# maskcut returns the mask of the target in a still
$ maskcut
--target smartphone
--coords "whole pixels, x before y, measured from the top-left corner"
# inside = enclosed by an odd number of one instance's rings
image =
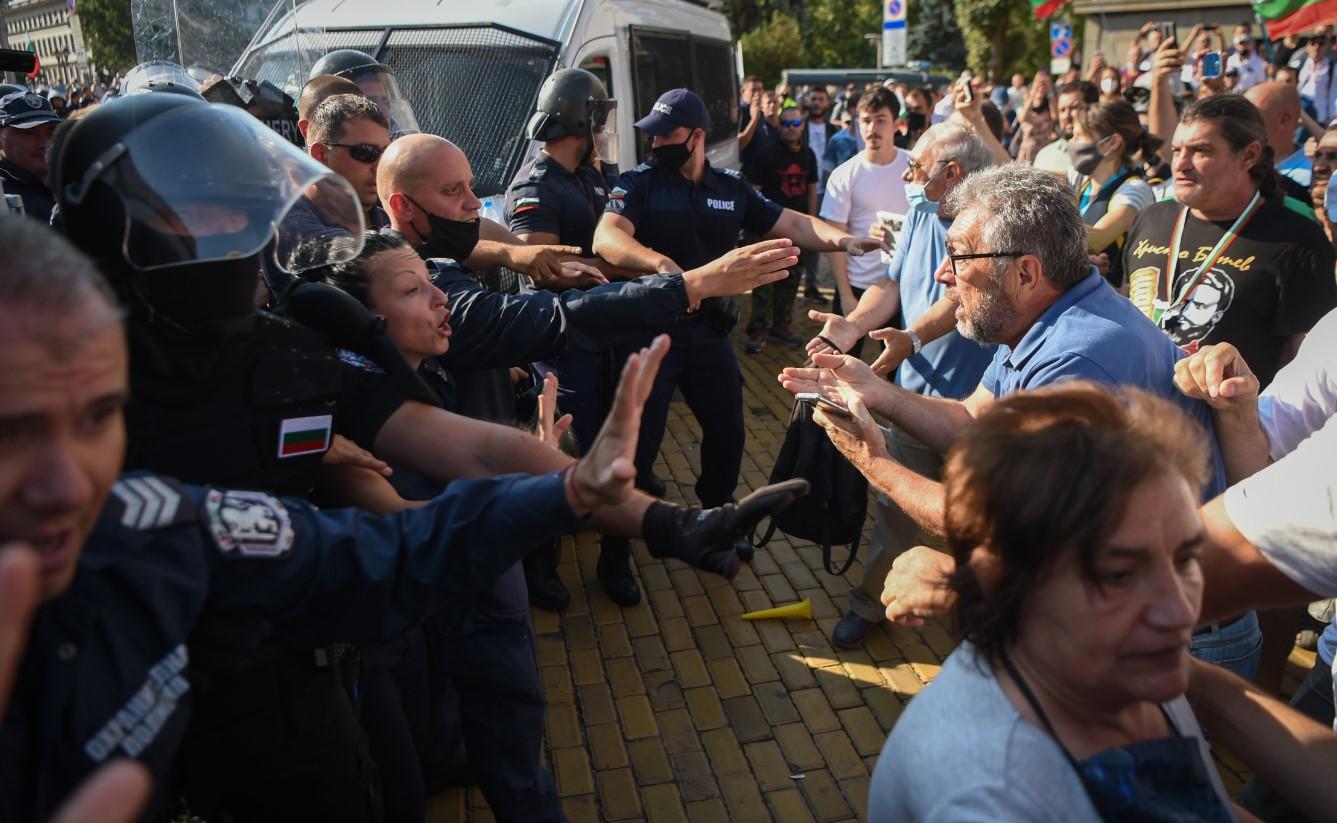
[[[1202,58],[1202,78],[1209,79],[1219,78],[1222,73],[1222,52],[1206,52]]]
[[[812,405],[828,413],[848,419],[852,419],[853,415],[844,405],[826,398],[818,393],[799,393],[795,396],[798,401]]]
[[[1172,21],[1162,21],[1159,25],[1162,35],[1162,41],[1166,40],[1175,39],[1178,46],[1176,23]]]

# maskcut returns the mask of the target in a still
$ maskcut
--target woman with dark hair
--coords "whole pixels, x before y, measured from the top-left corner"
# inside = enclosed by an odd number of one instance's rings
[[[909,704],[880,754],[870,792],[869,819],[890,821],[1047,820],[1226,821],[1236,819],[1185,696],[1189,672],[1188,644],[1200,608],[1203,582],[1197,559],[1205,536],[1196,501],[1207,476],[1207,436],[1174,405],[1134,389],[1117,394],[1089,383],[1067,383],[1057,387],[1013,395],[997,402],[953,445],[944,468],[946,537],[956,561],[954,618],[963,640],[933,683]]]
[[[1150,160],[1156,160],[1161,141],[1143,130],[1137,114],[1130,104],[1120,98],[1094,105],[1074,119],[1074,135],[1067,148],[1071,165],[1066,178],[1077,194],[1079,210],[1088,229],[1090,254],[1107,254],[1111,264],[1104,276],[1117,288],[1122,285],[1122,246],[1126,235],[1140,211],[1156,201],[1152,189],[1142,178],[1142,166]]]

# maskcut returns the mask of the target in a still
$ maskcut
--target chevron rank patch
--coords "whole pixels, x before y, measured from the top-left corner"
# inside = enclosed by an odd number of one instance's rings
[[[164,479],[150,475],[122,477],[112,488],[111,493],[123,506],[120,522],[123,527],[139,530],[148,530],[160,528],[178,522],[178,514],[183,514],[182,492]]]
[[[290,550],[294,541],[294,533],[289,513],[278,499],[262,492],[229,490],[223,491],[214,489],[208,492],[205,507],[211,533],[220,549],[226,553],[236,553],[244,556],[274,558],[280,557]]]

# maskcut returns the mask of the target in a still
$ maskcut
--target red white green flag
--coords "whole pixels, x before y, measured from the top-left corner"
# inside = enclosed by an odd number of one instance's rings
[[[1269,38],[1276,39],[1287,36],[1303,34],[1320,25],[1337,22],[1337,0],[1254,0],[1253,7],[1256,13],[1264,20]]]
[[[40,70],[40,57],[36,54],[35,43],[32,41],[30,33],[25,33],[25,49],[34,55],[34,65],[32,69],[26,76],[30,78],[36,78]]]
[[[1071,0],[1030,0],[1031,7],[1036,19],[1045,19],[1051,16],[1062,7],[1067,4]]]

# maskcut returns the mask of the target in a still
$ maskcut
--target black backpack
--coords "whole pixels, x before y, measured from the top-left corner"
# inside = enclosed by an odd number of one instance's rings
[[[813,542],[822,547],[824,565],[828,573],[841,576],[848,571],[856,557],[867,510],[868,481],[833,445],[822,427],[813,420],[813,405],[796,401],[769,482],[774,483],[798,477],[808,480],[811,485],[810,493],[772,517],[765,535],[758,540],[754,536],[753,545],[760,548],[770,541],[777,528],[792,537]],[[849,553],[840,569],[835,569],[832,558],[832,546],[849,543]]]

